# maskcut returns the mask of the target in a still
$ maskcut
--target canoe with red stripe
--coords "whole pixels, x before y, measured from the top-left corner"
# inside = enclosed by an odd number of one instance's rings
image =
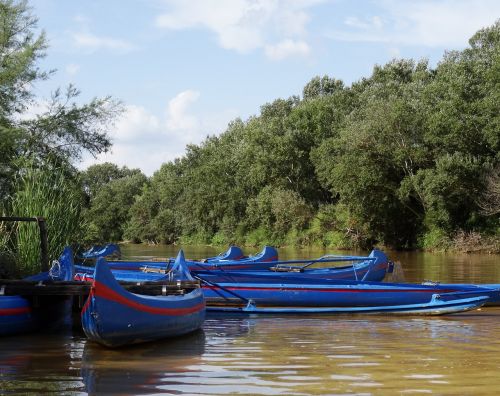
[[[429,285],[394,283],[308,279],[307,283],[300,279],[288,280],[267,276],[259,277],[255,276],[251,279],[243,272],[229,274],[224,282],[209,271],[197,274],[203,281],[203,290],[206,300],[208,310],[217,310],[221,308],[236,307],[243,308],[251,301],[250,305],[259,308],[274,309],[278,312],[324,312],[367,311],[379,307],[401,307],[422,304],[431,304],[434,295],[448,296],[453,292],[455,297],[459,294],[464,298],[485,297],[483,303],[489,299],[498,298],[500,291],[496,289],[486,288],[474,285]]]
[[[18,334],[36,330],[43,326],[53,326],[61,317],[69,312],[68,297],[62,296],[40,296],[35,305],[31,299],[15,295],[17,296],[0,296],[0,336]],[[59,259],[54,261],[51,269],[47,272],[43,272],[26,278],[26,280],[36,281],[53,280],[68,281],[73,279],[73,254],[70,248],[65,248]]]
[[[205,304],[202,292],[200,288],[189,290],[182,295],[149,296],[130,293],[122,288],[112,274],[104,258],[100,258],[97,263],[93,282],[90,294],[82,310],[81,320],[83,328],[88,338],[103,345],[111,347],[137,343],[185,334],[198,329],[203,323],[205,315]],[[193,280],[185,263],[184,256],[181,250],[177,258],[171,274],[173,280]]]
[[[440,315],[464,312],[479,308],[489,299],[486,295],[475,295],[471,292],[451,292],[443,294],[432,294],[428,300],[429,301],[410,304],[401,304],[394,301],[394,305],[349,306],[344,307],[334,306],[328,307],[292,306],[270,306],[256,305],[253,301],[249,301],[246,305],[230,305],[226,304],[219,306],[215,305],[208,308],[212,311],[235,313],[254,314],[305,314],[309,313],[318,314],[373,314],[396,315]]]

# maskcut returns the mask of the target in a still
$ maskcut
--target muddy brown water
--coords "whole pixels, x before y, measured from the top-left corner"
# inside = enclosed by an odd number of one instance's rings
[[[77,317],[57,330],[0,339],[0,394],[124,394],[227,395],[231,394],[258,395],[368,395],[405,394],[492,395],[500,393],[500,308],[493,307],[456,315],[432,317],[336,316],[332,315],[282,316],[208,316],[202,330],[184,337],[114,350],[106,349],[87,341],[79,326]],[[500,283],[500,255],[464,255],[388,252],[392,260],[401,262],[406,281],[417,282],[425,279],[446,282]],[[173,256],[178,248],[129,245],[122,248],[125,256],[142,258]],[[282,249],[279,255],[283,258],[313,258],[332,251]],[[188,258],[200,258],[220,253],[217,249],[202,247],[185,247],[185,253]]]

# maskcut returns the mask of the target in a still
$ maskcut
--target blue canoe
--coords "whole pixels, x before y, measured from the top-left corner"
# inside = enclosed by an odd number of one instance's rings
[[[0,335],[9,335],[22,333],[36,330],[42,326],[47,326],[51,325],[66,313],[68,297],[62,296],[48,296],[38,297],[36,305],[31,298],[14,295],[14,296],[5,295],[0,297]],[[50,270],[42,273],[25,278],[25,280],[32,281],[45,281],[49,280],[60,281],[67,281],[72,280],[74,275],[73,268],[73,258],[71,248],[65,248],[59,259],[54,261]]]
[[[200,328],[203,323],[205,315],[205,304],[201,288],[194,289],[182,295],[150,296],[134,294],[123,289],[114,277],[104,259],[99,258],[96,266],[94,279],[89,297],[82,310],[81,319],[84,331],[88,338],[103,345],[112,347],[143,342],[185,334]],[[173,280],[193,280],[187,269],[182,251],[180,251],[171,275]]]
[[[207,258],[201,261],[208,262],[221,261],[230,260],[230,261],[246,259],[249,257],[245,256],[241,248],[233,245],[229,247],[226,251],[216,256]],[[276,252],[276,256],[277,258],[277,254]]]
[[[439,285],[446,288],[455,287],[470,286],[470,284],[450,284],[438,282],[426,281],[421,284],[426,285]],[[500,293],[491,296],[485,305],[488,306],[500,306]],[[500,290],[500,284],[475,284],[475,286],[487,288],[496,290]]]
[[[325,279],[310,277],[303,273],[284,274],[280,273],[257,275],[248,271],[200,271],[192,276],[201,280],[203,292],[207,302],[207,309],[214,310],[244,312],[296,313],[305,312],[329,313],[384,312],[439,314],[458,312],[474,308],[483,304],[489,299],[497,301],[500,297],[500,290],[471,285],[426,285]],[[143,273],[136,271],[114,271],[116,278],[123,281],[161,281],[166,279],[166,275],[155,273]],[[444,298],[437,298],[439,294]]]
[[[264,276],[279,277],[286,279],[298,277],[324,279],[352,280],[381,281],[392,268],[392,264],[384,253],[378,250],[374,250],[367,256],[324,256],[318,259],[279,261],[274,261],[272,266],[268,269],[262,270],[251,270],[247,267],[236,271],[236,262],[228,264],[212,263],[188,262],[191,272],[195,274],[199,272],[210,271],[221,280],[227,279],[231,272],[246,272],[249,278],[253,276]],[[142,261],[132,262],[113,262],[110,266],[115,276],[121,280],[139,281],[144,280],[158,280],[162,278],[161,273],[167,273],[170,265],[166,262]],[[94,267],[76,265],[76,280],[86,280],[92,277]],[[337,267],[319,268],[313,268],[312,265],[325,265],[338,262],[351,264]]]
[[[107,244],[103,246],[93,246],[88,250],[80,254],[77,258],[84,260],[96,259],[102,257],[111,257],[118,258],[121,256],[121,252],[119,246],[115,244]]]
[[[491,298],[499,298],[500,290],[481,287],[473,285],[424,285],[397,283],[363,282],[357,281],[329,281],[314,279],[302,279],[296,278],[283,283],[283,279],[266,277],[235,281],[236,276],[232,274],[234,280],[221,282],[208,271],[197,276],[203,281],[203,290],[206,300],[207,310],[214,311],[258,313],[386,313],[435,315],[462,312],[482,306]],[[242,276],[249,276],[240,272]]]
[[[195,269],[201,266],[205,269],[240,270],[255,269],[267,269],[275,265],[278,255],[277,250],[273,247],[269,246],[265,246],[260,253],[249,256],[242,256],[237,259],[233,257],[239,257],[242,253],[240,248],[232,246],[225,252],[217,256],[208,258],[198,261],[187,261],[188,266]],[[168,266],[173,264],[174,259],[169,259],[160,261],[127,261],[123,260],[115,261],[108,260],[108,264],[111,269],[126,270],[136,271],[141,270],[146,265],[151,268],[157,268],[164,269]]]

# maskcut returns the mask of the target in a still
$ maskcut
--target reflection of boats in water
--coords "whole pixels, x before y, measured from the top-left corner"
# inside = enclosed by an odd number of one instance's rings
[[[204,327],[205,332],[212,345],[214,338],[235,339],[242,338],[247,342],[249,338],[266,343],[271,338],[279,338],[283,339],[294,334],[301,334],[305,340],[320,339],[322,334],[335,334],[340,337],[352,338],[353,329],[359,333],[370,334],[378,339],[378,332],[381,338],[386,337],[385,332],[392,332],[395,336],[403,334],[415,334],[432,339],[439,339],[469,337],[480,331],[483,324],[482,317],[487,318],[487,313],[483,312],[472,315],[463,314],[452,317],[380,317],[334,316],[330,317],[319,314],[313,315],[271,315],[267,316],[257,315],[242,316],[238,314],[231,314],[211,312],[207,315]],[[499,309],[496,315],[500,314]]]
[[[166,373],[188,372],[190,366],[198,363],[200,356],[205,352],[205,334],[202,329],[190,334],[153,343],[139,344],[120,349],[113,349],[103,348],[91,342],[86,342],[84,348],[81,367],[81,373],[86,391],[90,394],[147,394],[158,391],[156,386],[161,383]]]
[[[54,394],[77,392],[81,389],[82,385],[74,376],[74,369],[79,366],[79,350],[84,347],[79,338],[74,338],[69,326],[61,329],[41,331],[36,334],[26,334],[10,337],[0,338],[0,394],[27,394],[48,392]]]

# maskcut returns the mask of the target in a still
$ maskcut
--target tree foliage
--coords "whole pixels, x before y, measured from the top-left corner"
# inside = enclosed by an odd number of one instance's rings
[[[81,176],[87,196],[87,209],[84,214],[86,226],[86,242],[117,241],[122,241],[129,216],[129,211],[136,199],[142,192],[147,182],[146,176],[139,169],[118,168],[115,164],[106,163],[90,166]]]
[[[77,103],[79,91],[71,85],[65,90],[56,90],[49,100],[35,97],[34,88],[37,83],[50,77],[54,71],[44,71],[38,65],[39,61],[46,56],[47,45],[44,32],[38,33],[38,21],[25,1],[4,0],[0,2],[0,175],[0,200],[3,204],[12,192],[12,183],[15,173],[19,170],[16,160],[20,158],[32,158],[39,163],[70,164],[81,157],[82,151],[95,155],[106,151],[112,146],[106,131],[121,110],[121,104],[110,97],[96,98],[85,104]],[[36,116],[30,115],[34,108],[42,109]]]
[[[36,96],[36,84],[49,78],[56,71],[40,69],[39,62],[46,54],[47,44],[44,32],[38,30],[38,21],[26,1],[0,0],[0,213],[25,216],[46,216],[48,226],[50,258],[56,258],[64,245],[81,238],[82,223],[81,212],[85,202],[83,192],[74,163],[84,152],[96,155],[109,149],[112,144],[106,132],[114,119],[121,111],[121,104],[110,97],[96,98],[87,103],[79,103],[79,91],[73,86],[55,91],[48,100]],[[0,251],[10,250],[18,259],[18,266],[25,270],[34,268],[33,264],[38,258],[39,240],[37,233],[20,226],[6,238],[2,237]],[[8,226],[0,225],[4,229]]]
[[[162,167],[133,206],[129,226],[138,240],[171,241],[196,234],[198,241],[250,242],[267,240],[282,243],[314,243],[367,247],[377,243],[399,248],[431,245],[458,232],[497,232],[498,212],[483,209],[494,207],[495,175],[491,173],[499,163],[500,26],[499,22],[474,34],[466,50],[448,52],[434,69],[425,61],[402,59],[375,66],[371,75],[346,87],[340,80],[326,76],[313,78],[304,88],[302,98],[278,99],[261,107],[260,114],[245,121],[235,119],[219,137],[209,137],[200,145],[188,147],[185,156]],[[484,191],[489,192],[490,200],[480,200]]]
[[[90,167],[80,175],[84,210],[81,218],[87,241],[100,242],[128,239],[153,243],[174,243],[180,241],[211,243],[235,243],[319,244],[335,247],[369,247],[377,243],[396,248],[432,247],[449,244],[456,235],[497,235],[500,228],[498,208],[498,171],[500,163],[500,21],[477,32],[463,51],[449,51],[434,68],[426,60],[398,59],[374,67],[371,75],[349,85],[331,76],[314,77],[304,87],[302,95],[277,99],[260,107],[260,113],[246,120],[236,119],[219,136],[209,136],[200,144],[187,146],[185,156],[164,164],[150,179],[139,171],[107,163]],[[94,155],[107,150],[111,143],[105,131],[120,112],[120,104],[110,98],[96,99],[86,104],[78,104],[78,90],[71,86],[65,91],[58,90],[44,105],[45,111],[34,117],[27,117],[27,110],[37,101],[31,88],[36,82],[50,77],[51,71],[39,70],[37,63],[47,50],[44,33],[36,34],[37,22],[24,1],[0,0],[2,23],[0,27],[0,157],[0,195],[4,208],[16,191],[13,181],[23,171],[20,158],[28,157],[45,166],[63,170],[70,180],[76,180],[73,164],[85,151]]]

